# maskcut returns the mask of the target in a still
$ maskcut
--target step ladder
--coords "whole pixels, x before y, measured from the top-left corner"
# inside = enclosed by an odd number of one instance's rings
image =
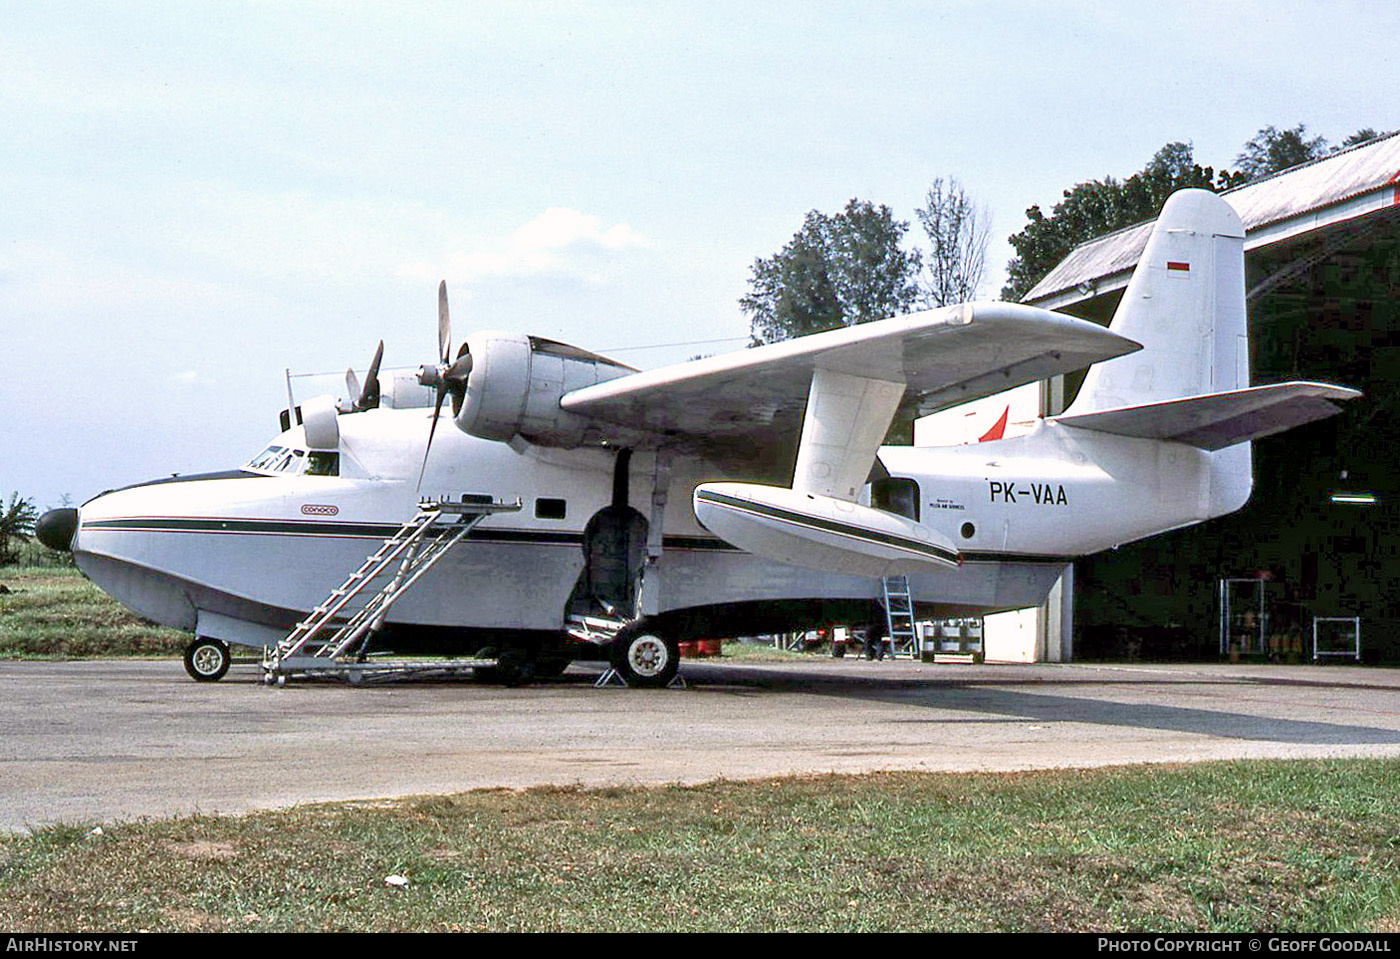
[[[915,627],[914,610],[907,575],[885,576],[882,581],[883,598],[886,615],[887,632],[890,654],[896,657],[904,655],[917,659],[920,653]]]
[[[489,667],[497,664],[495,660],[364,662],[359,655],[373,632],[382,628],[390,608],[442,557],[488,515],[519,510],[522,502],[489,501],[455,502],[423,501],[414,515],[302,621],[277,646],[264,652],[264,683],[281,685],[292,673],[341,675],[353,682],[416,671]],[[440,523],[444,517],[457,516],[456,523]]]
[[[622,629],[629,624],[622,618],[612,617],[579,615],[575,614],[568,617],[565,624],[568,635],[580,642],[585,642],[601,647],[607,647]]]

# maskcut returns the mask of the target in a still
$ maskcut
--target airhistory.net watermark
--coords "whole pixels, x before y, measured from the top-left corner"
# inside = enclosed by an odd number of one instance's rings
[[[12,953],[94,953],[132,952],[136,951],[138,940],[91,937],[11,936],[6,938],[5,952]]]

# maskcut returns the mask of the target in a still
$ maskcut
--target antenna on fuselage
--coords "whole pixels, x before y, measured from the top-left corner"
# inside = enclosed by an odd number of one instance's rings
[[[296,421],[297,416],[292,384],[292,375],[289,368],[284,368],[285,374],[288,398],[286,421],[288,425],[284,426],[284,429],[290,429],[290,425]]]

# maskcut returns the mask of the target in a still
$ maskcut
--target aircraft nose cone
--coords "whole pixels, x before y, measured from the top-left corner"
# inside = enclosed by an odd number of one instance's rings
[[[78,526],[78,510],[74,508],[60,508],[47,511],[37,521],[35,527],[35,535],[43,545],[56,550],[69,551]]]

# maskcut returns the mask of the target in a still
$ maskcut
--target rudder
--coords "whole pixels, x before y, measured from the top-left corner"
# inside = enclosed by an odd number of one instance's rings
[[[1167,199],[1109,328],[1144,345],[1141,351],[1092,366],[1068,414],[1081,414],[1244,388],[1249,385],[1248,352],[1244,273],[1244,228],[1238,215],[1224,200],[1207,190],[1179,190]]]

